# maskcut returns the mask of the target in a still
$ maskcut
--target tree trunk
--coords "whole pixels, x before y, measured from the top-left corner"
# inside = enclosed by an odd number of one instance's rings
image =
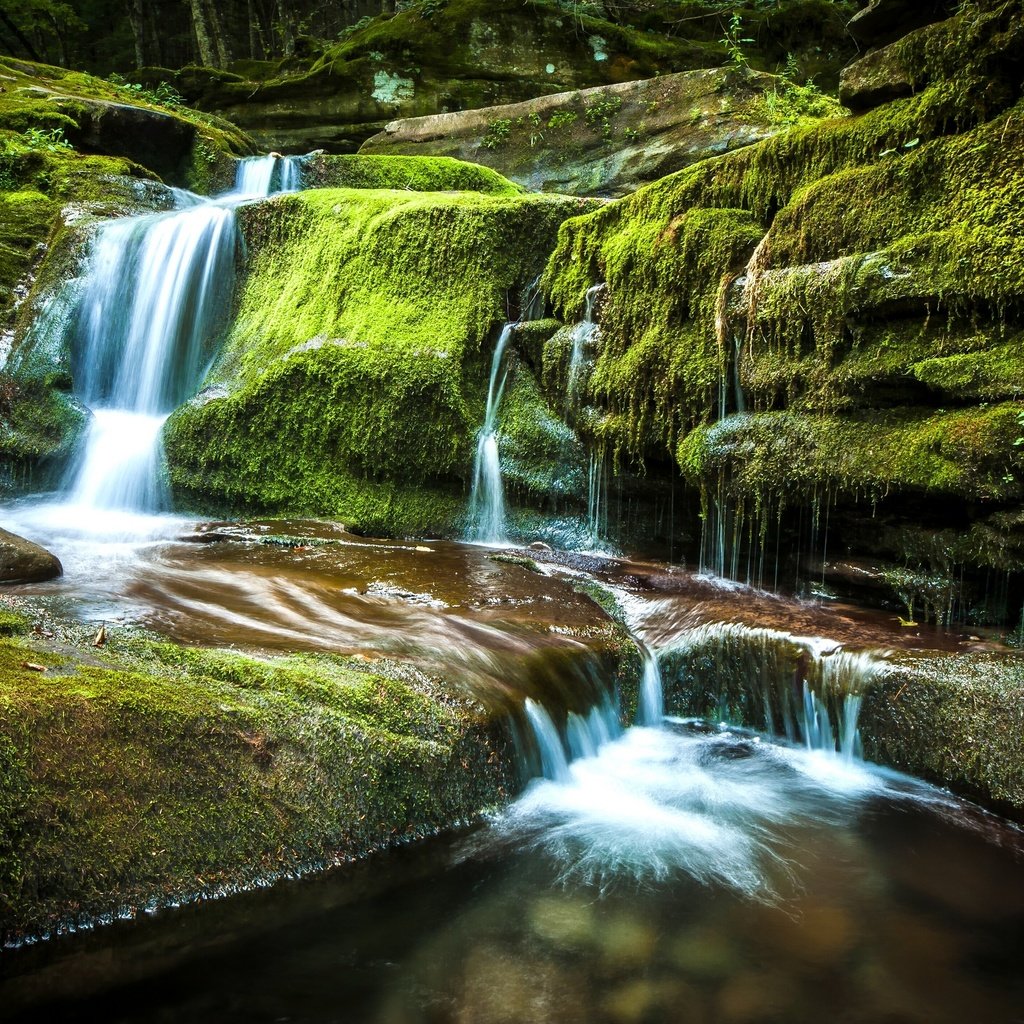
[[[209,24],[218,61],[218,66],[224,68],[233,58],[232,50],[224,29],[224,25],[218,10],[218,4],[221,0],[208,0],[207,11],[209,18]]]
[[[189,0],[190,11],[201,64],[207,67],[216,67],[216,55],[208,24],[203,0]]]
[[[145,15],[142,0],[126,0],[127,15],[133,35],[135,68],[141,68],[147,65],[145,39]]]
[[[0,20],[3,24],[22,45],[30,59],[42,63],[42,59],[31,42],[21,30],[8,16],[6,12],[0,9]]]
[[[277,0],[277,9],[279,25],[281,35],[283,55],[287,57],[295,55],[295,37],[291,19],[291,12],[288,6],[288,0]]]

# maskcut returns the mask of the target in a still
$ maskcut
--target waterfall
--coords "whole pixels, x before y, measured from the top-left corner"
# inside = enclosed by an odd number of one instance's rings
[[[217,333],[219,320],[230,308],[237,243],[235,208],[240,202],[271,194],[274,180],[296,186],[299,159],[268,156],[239,161],[234,191],[212,200],[177,191],[174,211],[115,220],[99,226],[81,288],[72,344],[76,393],[93,414],[80,457],[72,467],[67,485],[70,501],[87,516],[110,511],[159,512],[169,508],[169,496],[160,474],[161,429],[169,414],[197,390],[211,359],[210,345]]]
[[[574,327],[572,335],[572,347],[567,377],[566,400],[568,409],[577,403],[587,346],[599,331],[599,326],[595,320],[595,310],[597,298],[606,286],[602,282],[588,289],[585,298],[584,320]]]
[[[504,354],[515,325],[511,322],[505,324],[497,342],[492,359],[484,423],[478,435],[470,505],[470,539],[483,543],[499,544],[504,542],[506,532],[504,490],[500,464],[497,432],[499,411],[507,376],[507,368],[504,364]]]
[[[527,698],[524,704],[524,712],[536,753],[539,757],[541,776],[551,781],[566,782],[570,777],[570,764],[576,760],[593,757],[608,743],[622,736],[622,731],[613,702],[609,698],[594,705],[586,715],[571,711],[566,716],[564,736],[545,707],[533,698]]]
[[[673,687],[689,712],[731,723],[757,727],[772,735],[780,734],[810,750],[839,754],[848,761],[861,755],[858,719],[864,693],[886,668],[880,653],[844,651],[828,641],[796,636],[774,630],[724,623],[698,625],[676,638],[662,650],[662,668],[672,678]]]
[[[639,689],[637,711],[637,725],[649,727],[657,727],[661,725],[664,715],[664,701],[662,676],[655,651],[645,643],[642,647],[643,657],[643,671]]]

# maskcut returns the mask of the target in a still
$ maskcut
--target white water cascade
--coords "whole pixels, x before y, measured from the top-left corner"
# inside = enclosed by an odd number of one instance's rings
[[[507,377],[507,368],[504,364],[504,354],[515,325],[507,322],[497,341],[492,359],[484,423],[478,435],[470,504],[470,539],[481,543],[498,544],[504,543],[506,538],[504,487],[500,465],[498,441],[498,417]]]
[[[168,509],[168,494],[160,473],[162,426],[172,410],[190,397],[199,386],[211,359],[210,346],[230,305],[237,243],[235,208],[241,202],[269,195],[277,184],[294,190],[300,183],[300,159],[269,156],[240,161],[234,190],[224,196],[206,200],[186,192],[176,192],[177,208],[169,212],[119,219],[101,226],[94,241],[81,292],[73,344],[76,393],[93,414],[81,454],[68,480],[69,502],[80,511],[79,519],[110,525],[112,512],[153,513]]]
[[[572,409],[578,402],[582,373],[587,347],[596,336],[600,328],[595,319],[596,300],[605,288],[604,283],[598,283],[587,290],[585,297],[584,319],[574,329],[572,335],[572,347],[567,377],[566,396],[567,407]]]

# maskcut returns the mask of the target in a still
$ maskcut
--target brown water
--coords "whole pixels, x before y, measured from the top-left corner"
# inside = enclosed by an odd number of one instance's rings
[[[1024,1022],[1024,840],[1018,829],[922,784],[827,753],[776,746],[746,732],[668,720],[661,728],[633,729],[572,765],[562,780],[539,780],[500,818],[471,834],[379,857],[359,868],[0,954],[0,1015],[13,1021],[280,1021],[397,1024],[592,1022],[623,1024],[736,1024],[765,1022]],[[730,622],[807,637],[826,637],[851,649],[973,649],[986,643],[951,631],[908,630],[885,613],[768,595],[653,564],[530,551],[541,572],[494,558],[495,552],[472,544],[369,542],[330,524],[268,522],[239,525],[174,522],[156,539],[81,539],[58,532],[38,537],[64,557],[68,576],[54,583],[21,589],[93,621],[140,623],[182,641],[269,649],[345,651],[443,661],[450,677],[518,701],[531,690],[508,666],[531,658],[558,675],[560,652],[578,653],[608,633],[606,617],[577,587],[595,582],[614,591],[635,628],[657,647],[704,623]]]

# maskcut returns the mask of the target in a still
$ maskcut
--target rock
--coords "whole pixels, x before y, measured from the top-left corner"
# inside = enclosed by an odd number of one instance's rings
[[[873,52],[843,69],[840,76],[839,97],[844,106],[858,113],[866,111],[890,101],[912,95],[914,90],[909,70],[902,64],[892,45]]]
[[[55,579],[63,574],[63,569],[59,559],[40,545],[4,530],[0,529],[0,583],[20,583],[41,582]]]
[[[956,5],[948,0],[872,0],[865,8],[852,17],[848,25],[848,31],[858,43],[867,46],[879,46],[892,42],[914,30],[944,19],[952,12]]]
[[[779,83],[774,76],[715,68],[538,97],[524,102],[394,121],[362,146],[360,154],[451,156],[492,167],[510,179],[533,190],[596,196],[619,196],[688,165],[767,138],[779,129],[770,123],[763,97]]]

